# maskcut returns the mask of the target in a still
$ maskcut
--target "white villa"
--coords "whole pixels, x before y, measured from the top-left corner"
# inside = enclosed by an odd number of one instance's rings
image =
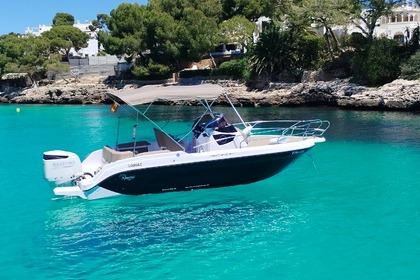
[[[390,17],[381,17],[379,21],[378,26],[376,29],[376,36],[380,37],[384,37],[393,38],[404,42],[410,39],[413,30],[420,25],[420,7],[407,1],[405,5],[402,6],[395,9],[395,14]]]
[[[88,57],[97,56],[99,51],[97,35],[96,31],[91,31],[89,28],[92,22],[86,22],[82,23],[77,20],[73,26],[88,34],[89,36],[88,47],[82,49],[77,52],[74,50],[71,51],[71,55],[75,57]],[[52,26],[46,25],[40,25],[36,28],[26,28],[25,34],[32,34],[36,36],[40,36],[43,32],[48,31],[52,28]]]
[[[406,42],[411,39],[412,32],[416,27],[420,26],[420,7],[411,0],[405,0],[405,4],[394,9],[394,14],[391,16],[382,16],[377,22],[374,32],[374,36],[378,38],[381,37],[385,37],[398,40],[402,43]],[[255,32],[253,34],[253,39],[255,43],[258,40],[259,36],[263,31],[266,24],[270,23],[270,18],[264,17],[260,17],[256,23],[257,27]],[[359,33],[362,31],[353,24],[346,26],[338,26],[334,28],[334,33],[339,34],[348,33],[346,34]],[[326,31],[322,28],[317,31],[321,36]]]
[[[393,15],[389,16],[382,16],[377,22],[376,27],[374,31],[374,36],[378,38],[381,37],[385,37],[391,39],[396,39],[402,43],[406,42],[411,39],[411,36],[414,29],[420,25],[420,7],[414,3],[410,0],[406,0],[404,5],[401,6],[394,9]],[[351,34],[357,32],[361,33],[359,29],[353,25],[347,26],[347,33]]]

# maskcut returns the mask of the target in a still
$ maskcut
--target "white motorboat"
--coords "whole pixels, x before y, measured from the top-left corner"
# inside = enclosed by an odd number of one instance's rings
[[[220,85],[211,84],[185,86],[175,85],[166,86],[156,85],[120,91],[116,94],[108,95],[119,104],[124,104],[137,113],[131,142],[107,146],[92,152],[82,161],[75,153],[59,150],[48,151],[43,153],[44,176],[54,187],[53,192],[59,196],[76,196],[86,199],[95,199],[118,195],[136,195],[231,186],[256,182],[270,177],[278,173],[317,143],[325,141],[323,134],[329,127],[329,122],[324,120],[288,121],[245,121],[233,105],[227,94]],[[148,116],[150,106],[163,101],[180,103],[195,100],[205,108],[202,113],[191,120],[192,124],[184,134],[174,137]],[[213,104],[222,94],[240,122],[231,124],[225,114],[213,111]],[[136,128],[140,118],[144,118],[153,125],[152,137],[148,139],[137,139]]]

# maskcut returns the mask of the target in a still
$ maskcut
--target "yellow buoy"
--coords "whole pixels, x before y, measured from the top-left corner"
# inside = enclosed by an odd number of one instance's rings
[[[16,108],[16,112],[19,113],[20,112],[20,108]]]

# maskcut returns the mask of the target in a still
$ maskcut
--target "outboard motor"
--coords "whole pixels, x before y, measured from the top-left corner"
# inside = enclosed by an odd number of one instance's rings
[[[50,151],[44,152],[43,157],[44,172],[44,176],[48,181],[58,185],[71,181],[75,179],[82,174],[82,167],[80,159],[75,153],[65,151],[57,150]]]

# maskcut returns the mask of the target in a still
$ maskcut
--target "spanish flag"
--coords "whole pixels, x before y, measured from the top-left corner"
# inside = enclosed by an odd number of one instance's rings
[[[112,113],[116,113],[119,107],[119,104],[116,102],[114,102],[111,106],[110,110],[111,110]]]

